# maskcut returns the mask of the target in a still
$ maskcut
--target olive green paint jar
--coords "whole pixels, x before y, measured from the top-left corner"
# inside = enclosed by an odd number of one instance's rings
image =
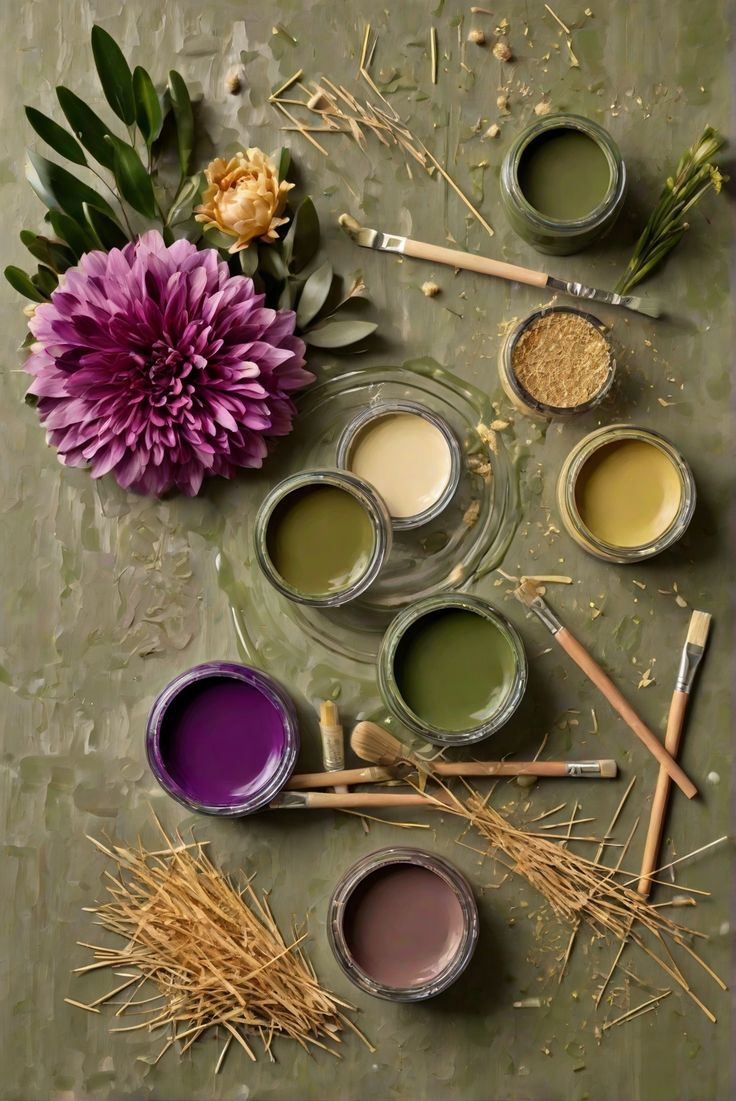
[[[610,230],[621,211],[626,191],[626,169],[618,147],[608,133],[592,120],[569,114],[549,115],[524,130],[509,148],[502,165],[500,183],[502,203],[512,228],[539,252],[560,255],[571,254],[587,247]]]
[[[465,745],[485,739],[505,724],[517,708],[526,688],[528,669],[523,643],[514,626],[487,601],[463,594],[441,594],[420,600],[402,611],[392,622],[384,637],[378,659],[378,683],[385,705],[392,714],[409,729],[438,745]]]
[[[280,482],[268,495],[260,506],[255,523],[255,549],[259,566],[272,586],[291,601],[316,607],[336,607],[353,600],[365,592],[377,578],[390,552],[392,541],[391,519],[384,501],[368,483],[348,472],[320,469],[295,474]]]

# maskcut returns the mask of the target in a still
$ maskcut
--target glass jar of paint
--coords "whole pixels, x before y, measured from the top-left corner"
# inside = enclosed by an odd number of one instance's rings
[[[590,245],[611,229],[622,208],[626,189],[626,169],[617,145],[603,128],[591,120],[573,114],[555,114],[541,119],[522,132],[509,149],[502,164],[500,182],[502,203],[512,228],[539,252],[561,255],[574,253]]]
[[[189,809],[220,817],[244,816],[264,807],[278,795],[293,771],[299,747],[297,716],[293,702],[276,680],[258,670],[237,663],[213,662],[194,667],[175,678],[157,697],[147,722],[146,747],[149,764],[158,783],[170,796]]]
[[[391,520],[385,504],[372,486],[351,473],[334,470],[313,470],[292,475],[278,484],[264,500],[257,514],[255,526],[255,546],[258,563],[269,582],[283,595],[294,602],[315,607],[336,607],[353,600],[366,591],[378,576],[390,552],[392,540]]]
[[[557,499],[564,528],[581,547],[599,559],[618,564],[635,563],[659,554],[678,540],[686,531],[695,509],[696,489],[692,473],[686,461],[670,441],[655,431],[631,425],[616,424],[601,428],[589,434],[572,449],[561,469],[557,486]]]
[[[382,402],[363,410],[348,423],[340,436],[337,447],[337,466],[355,474],[374,486],[386,504],[395,530],[413,529],[427,523],[439,515],[453,499],[459,484],[462,463],[460,446],[454,432],[443,418],[419,402],[398,401]]]
[[[513,625],[486,600],[463,594],[440,594],[422,599],[407,607],[393,620],[384,636],[378,658],[378,684],[386,707],[406,727],[437,745],[465,745],[487,738],[507,722],[520,703],[527,685],[528,667],[522,640]]]
[[[596,316],[574,307],[552,306],[534,311],[509,331],[499,347],[498,362],[499,377],[505,392],[518,411],[537,420],[564,419],[584,414],[597,406],[609,392],[614,381],[616,365],[606,328]],[[561,322],[558,333],[552,330],[555,321]],[[522,357],[529,379],[521,368]],[[537,342],[532,352],[530,341]],[[571,402],[566,395],[575,395]],[[567,322],[569,332],[562,328]]]
[[[328,906],[327,929],[331,948],[340,967],[356,986],[373,996],[396,1002],[419,1002],[438,995],[456,981],[471,960],[479,935],[478,909],[470,886],[464,876],[448,862],[435,854],[414,848],[394,847],[377,851],[352,866],[338,883]]]

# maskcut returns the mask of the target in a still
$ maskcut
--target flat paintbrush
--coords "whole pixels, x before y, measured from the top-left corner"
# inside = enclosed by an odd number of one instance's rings
[[[660,306],[653,300],[592,288],[578,282],[560,280],[545,272],[529,269],[479,255],[415,240],[401,236],[362,226],[348,214],[341,214],[339,224],[356,244],[370,249],[403,255],[477,273],[567,294],[572,296],[613,306],[619,306],[653,317],[658,317],[661,312]]]
[[[694,610],[691,617],[685,644],[682,653],[676,684],[669,711],[665,743],[665,747],[673,757],[678,753],[688,703],[696,672],[704,653],[711,622],[711,614]],[[652,886],[652,876],[655,871],[659,853],[670,790],[670,777],[664,769],[660,768],[654,793],[639,882],[637,888],[638,893],[646,898],[649,894]]]
[[[541,596],[532,582],[525,581],[515,590],[514,595],[530,610],[534,612],[551,633],[559,645],[597,687],[608,701],[653,755],[687,797],[692,799],[697,793],[697,789],[684,771],[674,759],[657,736],[640,718],[607,674],[582,645],[561,622]]]

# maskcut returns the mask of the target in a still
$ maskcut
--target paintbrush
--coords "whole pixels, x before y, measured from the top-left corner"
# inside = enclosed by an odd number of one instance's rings
[[[612,306],[620,306],[651,317],[660,317],[661,309],[657,301],[592,288],[580,283],[561,280],[545,272],[529,269],[475,254],[417,241],[404,237],[361,226],[351,215],[343,213],[339,218],[339,223],[352,240],[362,247],[404,255],[482,274],[567,294],[571,296]]]
[[[339,712],[336,704],[331,700],[325,700],[320,703],[319,718],[319,723],[322,745],[323,767],[329,772],[344,771],[344,741],[343,728],[339,720]],[[347,786],[343,783],[338,782],[333,788],[337,793],[347,793]]]
[[[365,792],[356,792],[340,793],[316,791],[286,791],[269,803],[269,809],[326,809],[357,810],[371,808],[386,808],[410,806],[423,806],[432,805],[425,796],[418,794],[396,794]],[[445,803],[444,799],[438,796],[433,796],[434,802]]]
[[[573,762],[556,761],[451,762],[435,761],[431,763],[425,761],[378,724],[366,720],[357,724],[351,736],[351,747],[356,754],[363,759],[385,767],[355,771],[378,772],[389,772],[403,765],[409,765],[426,774],[428,768],[439,776],[509,776],[613,778],[617,775],[617,766],[614,760],[593,760]]]
[[[709,613],[694,611],[691,617],[685,644],[683,649],[675,688],[670,705],[665,741],[665,747],[673,757],[678,753],[689,697],[698,667],[703,657],[710,627],[711,617]],[[649,895],[652,884],[651,878],[656,868],[661,842],[670,789],[670,778],[664,769],[660,768],[655,789],[637,890],[639,894],[645,897]]]
[[[673,758],[659,739],[640,718],[610,678],[581,644],[560,621],[538,592],[533,582],[525,581],[514,591],[514,595],[529,609],[534,612],[551,633],[556,641],[601,692],[611,705],[645,745],[687,797],[692,799],[697,793],[697,789],[681,767]]]
[[[539,778],[615,778],[618,772],[615,760],[584,760],[564,762],[544,761],[517,762],[513,761],[483,761],[440,762],[435,764],[434,771],[443,776],[535,776]],[[292,775],[284,790],[304,790],[331,787],[336,783],[350,785],[381,783],[404,780],[414,771],[410,765],[389,767],[368,767],[348,769],[332,772],[318,772]]]

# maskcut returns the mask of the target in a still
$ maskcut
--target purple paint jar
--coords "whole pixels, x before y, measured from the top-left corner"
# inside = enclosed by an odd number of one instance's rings
[[[174,679],[158,696],[149,715],[146,737],[147,758],[156,779],[168,794],[190,809],[217,816],[243,816],[262,808],[278,795],[294,770],[299,744],[295,706],[282,687],[267,674],[241,664],[213,661],[194,667]]]

